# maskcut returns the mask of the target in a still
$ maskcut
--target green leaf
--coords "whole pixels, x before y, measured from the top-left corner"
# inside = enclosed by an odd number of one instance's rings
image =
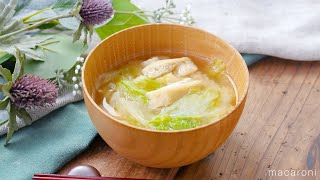
[[[17,1],[13,0],[10,0],[8,3],[4,4],[4,1],[0,1],[0,31],[0,35],[3,28],[4,30],[6,25],[7,24],[11,21],[13,16],[15,13],[15,8],[17,4]]]
[[[11,103],[10,106],[9,115],[8,130],[8,131],[6,139],[6,143],[5,144],[7,145],[12,137],[13,134],[17,126],[16,117],[16,115],[14,107]]]
[[[0,54],[0,64],[1,64],[6,61],[10,59],[13,55],[7,53],[4,53]]]
[[[39,52],[35,51],[35,49],[38,45],[43,43],[53,38],[51,37],[53,36],[45,36],[47,37],[40,36],[36,36],[32,37],[25,35],[25,36],[19,37],[9,41],[8,40],[0,44],[0,50],[1,52],[5,52],[9,54],[14,55],[16,54],[16,50],[15,47],[17,47],[21,51],[27,55],[25,56],[32,58],[32,59],[43,60],[43,54],[42,54]]]
[[[161,85],[158,81],[142,76],[141,76],[133,80],[122,80],[120,81],[116,84],[122,97],[123,97],[128,100],[131,100],[143,103],[143,104],[147,104],[148,102],[148,98],[146,97],[146,93],[153,90],[157,89],[161,87]]]
[[[56,3],[51,7],[54,8],[73,8],[74,6],[77,2],[77,0],[57,0]]]
[[[209,66],[207,66],[209,74],[209,76],[214,78],[215,77],[220,75],[224,73],[226,69],[226,66],[224,62],[222,61],[224,60],[217,59],[213,59],[213,61],[211,65]]]
[[[32,119],[28,112],[24,109],[17,109],[16,111],[16,115],[26,123],[24,124],[30,125],[32,123]]]
[[[7,69],[2,67],[2,65],[0,65],[0,75],[7,81],[12,81],[12,76],[10,70]]]
[[[53,10],[57,15],[66,14],[74,11],[75,7],[76,3],[77,5],[78,0],[57,0],[57,1],[52,7]],[[60,19],[58,20],[62,26],[69,29],[76,30],[80,23],[80,21],[78,18],[74,17],[69,17],[71,18],[66,18]]]
[[[21,52],[17,47],[16,50],[16,61],[14,71],[12,75],[12,81],[15,82],[18,78],[22,76],[24,71],[24,63],[26,58],[25,54],[21,53]]]
[[[209,90],[204,90],[206,91],[201,91],[186,95],[169,106],[162,109],[160,114],[155,117],[148,123],[158,130],[177,130],[193,128],[199,126],[204,120],[205,122],[207,118],[210,119],[213,117],[218,116],[222,114],[223,108],[217,108],[216,104],[217,104],[220,98],[220,94],[219,91]]]
[[[13,18],[11,20],[7,22],[3,28],[0,28],[0,34],[7,34],[11,32],[13,32],[19,29],[23,28],[24,25],[21,19],[17,19]]]
[[[16,8],[15,7],[16,13],[17,13],[26,7],[30,4],[31,0],[22,0],[20,1],[19,1]]]
[[[161,112],[161,115],[168,115],[178,117],[202,117],[209,113],[214,112],[212,111],[217,110],[217,106],[216,106],[220,99],[220,91],[210,90],[212,89],[208,89],[206,90],[205,90],[189,94],[186,95],[169,106],[165,107]]]
[[[96,31],[101,39],[103,39],[109,36],[114,33],[127,28],[138,25],[144,24],[148,23],[147,22],[133,14],[123,14],[115,13],[114,18],[109,22],[105,25],[96,29]],[[130,0],[114,0],[113,2],[113,6],[115,11],[135,11],[140,9],[131,3]]]
[[[78,30],[77,29],[79,26],[81,21],[78,18],[74,17],[69,17],[71,18],[67,18],[59,19],[59,23],[64,27],[68,29],[74,30]]]
[[[67,71],[72,68],[75,63],[77,58],[87,49],[87,46],[83,47],[83,43],[72,43],[72,37],[62,34],[58,34],[54,35],[49,35],[60,43],[54,43],[46,45],[46,47],[53,51],[45,51],[46,54],[44,62],[38,61],[26,61],[25,72],[27,74],[32,74],[40,76],[43,78],[49,79],[55,77],[55,70],[59,69],[63,69]],[[39,47],[37,50],[40,51]]]
[[[34,0],[26,7],[20,12],[19,11],[19,16],[23,18],[24,22],[38,22],[38,21],[60,15],[69,13],[73,11],[76,3],[77,3],[77,0],[47,0],[43,1],[39,0]],[[55,23],[50,23],[43,25],[40,26],[39,29],[46,29],[51,28],[57,25],[56,22],[61,23],[61,25],[69,29],[76,29],[79,25],[80,24],[77,18],[72,17],[70,18],[63,18],[53,22]]]
[[[52,17],[52,16],[56,14],[53,12],[52,8],[43,8],[45,9],[41,9],[36,11],[35,12],[31,11],[32,13],[28,14],[27,12],[28,15],[23,17],[22,19],[23,23],[27,24],[39,22],[42,20]]]
[[[77,30],[74,32],[73,37],[73,42],[75,42],[79,40],[81,36],[82,30],[83,32],[84,24],[81,22]]]
[[[127,99],[140,101],[144,103],[147,103],[148,101],[148,99],[145,94],[146,94],[147,91],[137,86],[133,81],[127,80],[123,80],[118,83],[117,82],[117,87],[118,87],[121,94],[121,95]]]
[[[20,1],[23,8],[19,9],[15,16],[19,18],[24,17],[27,15],[29,15],[38,11],[39,10],[45,9],[52,6],[56,3],[56,0],[33,0],[29,2],[27,2],[25,1],[30,1],[28,0],[19,0],[19,2],[17,8],[19,8]],[[25,2],[27,3],[22,3],[23,2]]]
[[[11,97],[10,96],[10,90],[12,86],[12,82],[10,81],[11,82],[7,82],[7,83],[3,85],[1,89],[5,96]]]
[[[201,121],[201,119],[200,118],[182,117],[173,117],[165,115],[166,116],[158,116],[153,119],[150,122],[149,120],[149,124],[153,125],[157,130],[177,130],[194,128],[200,125]]]
[[[162,86],[161,83],[160,83],[156,80],[143,76],[140,77],[135,79],[134,82],[136,86],[145,90],[146,91],[150,91],[158,89]]]
[[[9,97],[8,96],[6,97],[2,100],[0,100],[0,110],[4,110],[7,106],[9,102]]]
[[[46,29],[50,29],[60,24],[58,23],[60,22],[55,21],[51,21],[53,22],[48,23],[38,26],[38,29],[45,30]]]
[[[13,32],[22,28],[24,25],[21,19],[15,18],[14,15],[16,13],[15,9],[17,5],[17,0],[12,0],[6,1],[2,0],[1,2],[0,0],[0,35],[9,34],[7,33]],[[8,38],[6,39],[2,39],[0,45],[1,47],[4,43],[4,47],[7,43],[6,42],[13,38]],[[0,50],[0,51],[4,51],[2,50]]]

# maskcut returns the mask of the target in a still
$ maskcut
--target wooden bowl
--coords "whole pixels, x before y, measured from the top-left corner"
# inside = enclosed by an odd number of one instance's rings
[[[224,143],[235,127],[243,110],[247,93],[249,79],[249,75],[247,67],[242,57],[236,50],[223,40],[207,32],[196,28],[178,25],[168,24],[148,24],[127,29],[114,34],[103,41],[89,54],[84,65],[82,81],[83,83],[83,92],[86,106],[92,121],[98,132],[108,145],[117,152],[127,158],[140,164],[147,166],[161,168],[170,168],[183,166],[197,161],[207,156],[216,150],[220,145]],[[216,122],[201,126],[193,129],[174,131],[170,132],[145,129],[126,124],[120,120],[116,119],[103,110],[99,106],[94,100],[92,96],[95,90],[95,83],[99,76],[109,70],[136,58],[137,57],[143,57],[147,58],[160,54],[171,55],[180,54],[184,56],[195,56],[221,59],[225,62],[227,69],[235,84],[238,94],[238,99],[237,104],[233,111]]]

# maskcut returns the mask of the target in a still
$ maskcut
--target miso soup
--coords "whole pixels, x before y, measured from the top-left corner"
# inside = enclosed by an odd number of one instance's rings
[[[230,112],[236,104],[237,100],[237,94],[232,81],[227,72],[226,67],[222,60],[216,59],[209,61],[198,61],[194,58],[184,57],[172,58],[159,56],[144,60],[136,60],[104,74],[100,76],[96,83],[95,100],[103,109],[116,118],[132,125],[150,129],[168,131],[194,128],[206,124],[219,120],[223,116]]]

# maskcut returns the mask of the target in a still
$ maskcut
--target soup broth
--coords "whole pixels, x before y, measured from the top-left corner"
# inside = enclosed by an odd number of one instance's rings
[[[150,129],[169,131],[193,128],[219,120],[223,116],[230,112],[236,104],[237,100],[237,92],[222,60],[217,59],[209,60],[205,60],[192,57],[178,57],[156,56],[148,59],[131,61],[127,64],[121,66],[100,76],[97,81],[94,96],[95,101],[100,105],[100,107],[116,118],[132,125]]]

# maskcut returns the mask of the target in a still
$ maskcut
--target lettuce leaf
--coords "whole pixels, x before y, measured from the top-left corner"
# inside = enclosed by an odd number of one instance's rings
[[[162,88],[162,84],[156,80],[149,78],[145,76],[141,76],[137,78],[136,78],[134,82],[136,86],[138,86],[140,88],[145,89],[143,90],[150,92],[148,91],[152,91],[160,88],[161,86]]]
[[[150,124],[158,130],[175,130],[188,129],[193,128],[199,126],[201,121],[199,118],[183,117],[174,117],[166,115],[162,116],[158,116],[153,119],[154,120],[149,121],[149,125]]]
[[[143,103],[143,102],[131,100],[128,100],[122,97],[119,97],[116,104],[115,109],[119,112],[124,116],[125,116],[127,121],[131,124],[136,125],[142,127],[147,127],[151,126],[149,125],[147,120],[148,118],[152,118],[153,114],[149,111],[148,110]]]
[[[183,97],[171,105],[163,109],[160,114],[155,117],[149,122],[155,129],[160,130],[177,130],[193,128],[203,124],[204,120],[218,116],[222,114],[222,108],[217,107],[220,99],[220,95],[219,91],[209,90],[204,91],[196,92],[187,95]]]
[[[223,60],[218,59],[214,59],[211,65],[212,66],[208,66],[209,70],[208,68],[208,75],[212,77],[220,76],[220,75],[226,71],[226,66]]]
[[[217,73],[221,73],[225,71],[226,70],[226,66],[224,62],[222,61],[224,60],[217,59],[215,60],[214,60],[212,65],[213,71]]]
[[[148,99],[145,94],[148,92],[143,89],[138,87],[133,81],[127,80],[121,80],[117,85],[117,86],[122,97],[129,100],[138,100],[144,102],[142,103],[147,103],[148,101]]]
[[[142,76],[139,77],[133,80],[122,80],[117,83],[117,87],[118,87],[121,94],[121,95],[127,99],[134,100],[139,100],[146,104],[148,101],[148,99],[145,94],[150,91],[157,89],[161,87],[161,85],[158,81]]]
[[[186,95],[171,105],[165,108],[161,111],[161,114],[165,114],[167,115],[169,114],[176,117],[178,116],[183,117],[191,117],[200,116],[209,112],[215,109],[220,99],[220,92],[211,89],[207,89],[209,90],[195,92],[190,94]]]

